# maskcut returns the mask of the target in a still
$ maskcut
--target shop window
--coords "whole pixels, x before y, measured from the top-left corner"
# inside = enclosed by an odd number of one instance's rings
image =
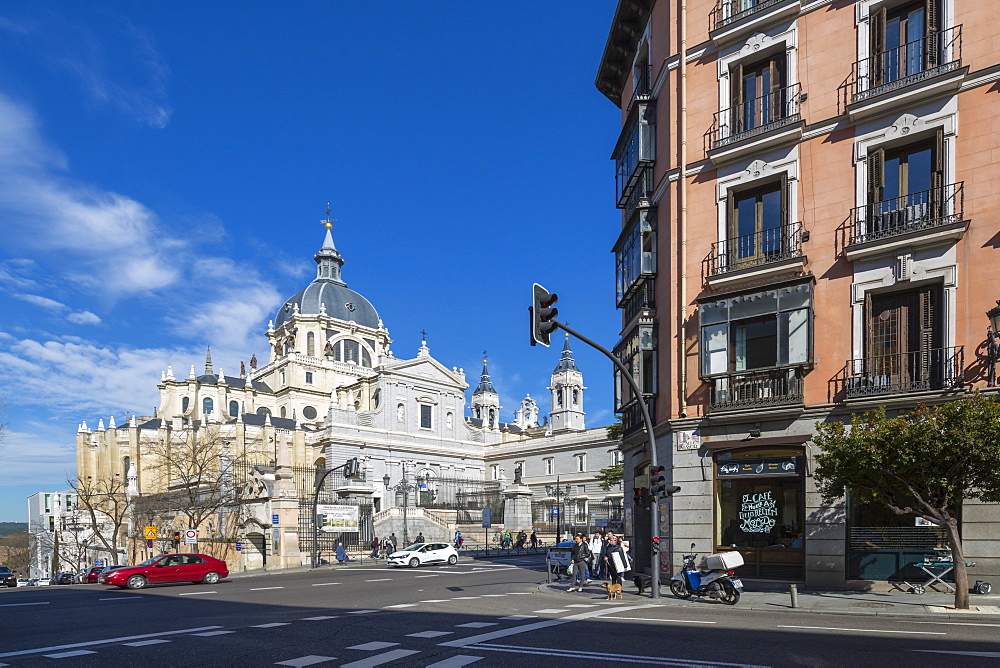
[[[804,567],[804,532],[805,505],[802,450],[790,448],[750,449],[718,454],[715,461],[716,501],[715,543],[717,551],[738,550],[743,556],[746,565],[739,570],[744,576],[780,579],[801,579]]]

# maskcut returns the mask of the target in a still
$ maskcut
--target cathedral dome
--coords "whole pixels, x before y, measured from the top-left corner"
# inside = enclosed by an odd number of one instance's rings
[[[355,291],[348,288],[341,278],[341,269],[344,261],[334,245],[331,232],[331,221],[327,218],[325,239],[321,248],[314,257],[317,264],[317,274],[315,279],[304,289],[286,301],[279,309],[274,318],[273,327],[278,328],[294,316],[296,304],[301,315],[317,315],[323,313],[333,318],[345,321],[352,321],[362,326],[377,329],[381,327],[381,321],[375,309],[367,299]]]
[[[325,314],[333,318],[346,321],[353,321],[362,326],[377,329],[380,325],[380,319],[374,307],[365,297],[341,283],[326,279],[317,279],[304,289],[286,301],[279,309],[274,319],[274,327],[278,328],[292,317],[297,303],[300,314],[313,315],[321,313],[321,303],[325,308]]]

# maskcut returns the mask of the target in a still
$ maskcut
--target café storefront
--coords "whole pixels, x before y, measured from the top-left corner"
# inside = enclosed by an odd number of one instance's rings
[[[713,452],[714,484],[714,539],[716,552],[735,550],[742,554],[745,565],[736,570],[739,576],[747,578],[790,580],[804,580],[805,552],[804,536],[805,510],[804,448],[800,446],[785,446],[778,445],[724,450]]]

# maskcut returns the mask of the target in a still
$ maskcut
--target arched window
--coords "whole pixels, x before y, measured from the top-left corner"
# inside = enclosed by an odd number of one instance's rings
[[[306,339],[306,354],[309,356],[315,356],[315,337],[313,332],[308,332]]]
[[[574,389],[573,392],[573,405],[578,405],[579,395],[579,394],[578,390]]]
[[[563,390],[558,388],[557,393],[557,403],[558,407],[563,405]]]
[[[123,459],[123,475],[127,477],[130,465],[130,457],[126,455]]]
[[[265,407],[262,407],[257,409],[256,414],[262,416],[262,417],[267,416],[271,414],[270,410]]]
[[[286,409],[283,405],[280,409],[280,416],[281,418],[285,418],[286,416]]]
[[[334,361],[343,361],[343,349],[342,342],[338,340],[333,346],[333,355]]]
[[[361,364],[363,367],[370,368],[372,366],[370,353],[366,348],[362,347],[361,350]]]
[[[348,363],[358,364],[360,360],[359,351],[359,345],[357,341],[348,339],[344,341],[344,361]]]
[[[229,415],[232,417],[238,417],[239,413],[239,405],[237,401],[229,401]]]
[[[182,398],[182,412],[187,412],[188,409],[190,404],[190,398],[186,396]]]
[[[203,406],[202,411],[204,415],[208,415],[212,413],[214,409],[214,401],[209,397],[203,398]]]

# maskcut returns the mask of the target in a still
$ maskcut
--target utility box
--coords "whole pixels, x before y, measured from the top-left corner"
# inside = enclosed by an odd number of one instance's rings
[[[745,564],[742,554],[737,551],[731,551],[709,555],[706,560],[707,566],[710,570],[715,570],[726,571],[735,569]]]

